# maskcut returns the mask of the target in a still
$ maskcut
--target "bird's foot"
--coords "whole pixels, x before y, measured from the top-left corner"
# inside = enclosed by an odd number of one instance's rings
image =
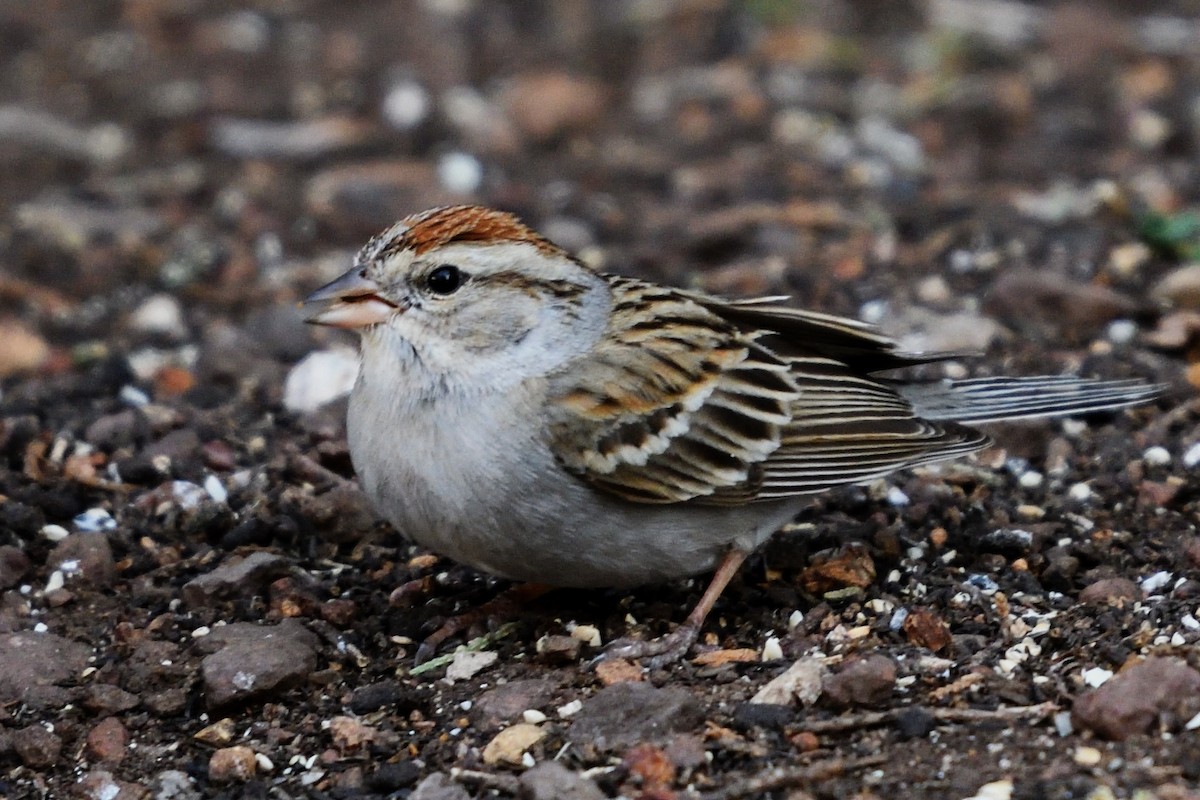
[[[682,624],[669,634],[653,640],[640,640],[629,638],[624,638],[613,641],[599,658],[605,660],[617,658],[633,660],[644,660],[644,665],[651,669],[658,669],[672,664],[684,658],[699,636],[700,625],[689,621]]]

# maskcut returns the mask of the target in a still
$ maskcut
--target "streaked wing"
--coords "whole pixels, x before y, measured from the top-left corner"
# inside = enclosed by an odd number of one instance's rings
[[[713,502],[747,502],[753,495],[761,470],[757,468],[779,445],[781,429],[790,419],[790,406],[797,395],[786,364],[737,331],[735,327],[680,293],[629,279],[612,278],[620,290],[605,341],[591,355],[587,372],[569,370],[552,378],[549,389],[550,445],[563,465],[596,486],[636,502],[667,503],[706,498]]]
[[[850,320],[797,313],[796,322],[820,330],[820,348],[795,347],[785,356],[762,345],[776,333],[723,317],[723,307],[708,298],[614,277],[619,297],[605,342],[594,352],[587,373],[568,371],[551,379],[549,406],[554,410],[549,442],[563,465],[596,486],[636,502],[736,504],[813,493],[830,487],[873,479],[898,469],[976,450],[987,442],[983,435],[957,425],[918,420],[910,403],[888,384],[868,377],[825,350],[874,352],[873,359],[904,359],[889,340]]]

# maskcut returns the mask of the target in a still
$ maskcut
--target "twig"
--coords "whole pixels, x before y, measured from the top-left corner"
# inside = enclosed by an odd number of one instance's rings
[[[456,653],[460,651],[471,652],[484,650],[498,641],[507,637],[519,628],[519,623],[512,622],[502,625],[494,631],[479,637],[458,648],[453,652],[438,656],[412,668],[407,672],[411,676],[417,676],[435,669],[446,666],[453,662]]]
[[[800,768],[788,767],[779,767],[768,770],[751,778],[738,781],[719,790],[701,795],[704,800],[734,800],[745,797],[760,797],[770,792],[824,780],[850,772],[886,763],[891,758],[883,753],[855,759],[831,759]]]
[[[828,720],[815,720],[799,725],[800,730],[815,733],[838,733],[892,723],[905,714],[915,710],[922,711],[936,721],[946,723],[969,723],[1001,720],[1036,719],[1047,716],[1059,709],[1052,701],[1036,705],[1000,708],[993,710],[947,708],[924,708],[916,706],[893,709],[885,711],[847,715]]]
[[[452,768],[450,772],[451,778],[459,782],[473,785],[484,789],[493,790],[508,795],[517,795],[520,788],[519,780],[511,775],[491,773],[475,770]]]

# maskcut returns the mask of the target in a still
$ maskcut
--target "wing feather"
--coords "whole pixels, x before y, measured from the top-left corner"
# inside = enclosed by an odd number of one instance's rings
[[[636,502],[738,504],[803,494],[877,477],[898,469],[978,449],[987,439],[970,429],[918,419],[910,402],[888,383],[871,378],[841,357],[855,350],[872,363],[915,362],[899,354],[893,341],[856,321],[773,306],[773,300],[738,302],[723,306],[708,298],[623,278],[612,278],[621,300],[614,307],[608,333],[586,371],[565,370],[550,381],[549,406],[557,412],[549,428],[550,445],[563,465],[597,487]],[[789,337],[803,329],[820,347],[791,346],[785,356],[765,345],[785,331]],[[779,323],[765,330],[746,324],[751,318]]]

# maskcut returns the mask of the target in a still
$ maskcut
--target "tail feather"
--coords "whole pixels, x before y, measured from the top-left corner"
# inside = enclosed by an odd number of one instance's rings
[[[1037,376],[1033,377],[996,377],[923,383],[903,383],[895,387],[913,406],[918,416],[934,421],[945,420],[968,424],[977,424],[1042,417],[1081,414],[1118,409],[1151,401],[1163,392],[1165,386],[1145,383],[1135,379],[1113,381],[1060,376]]]

